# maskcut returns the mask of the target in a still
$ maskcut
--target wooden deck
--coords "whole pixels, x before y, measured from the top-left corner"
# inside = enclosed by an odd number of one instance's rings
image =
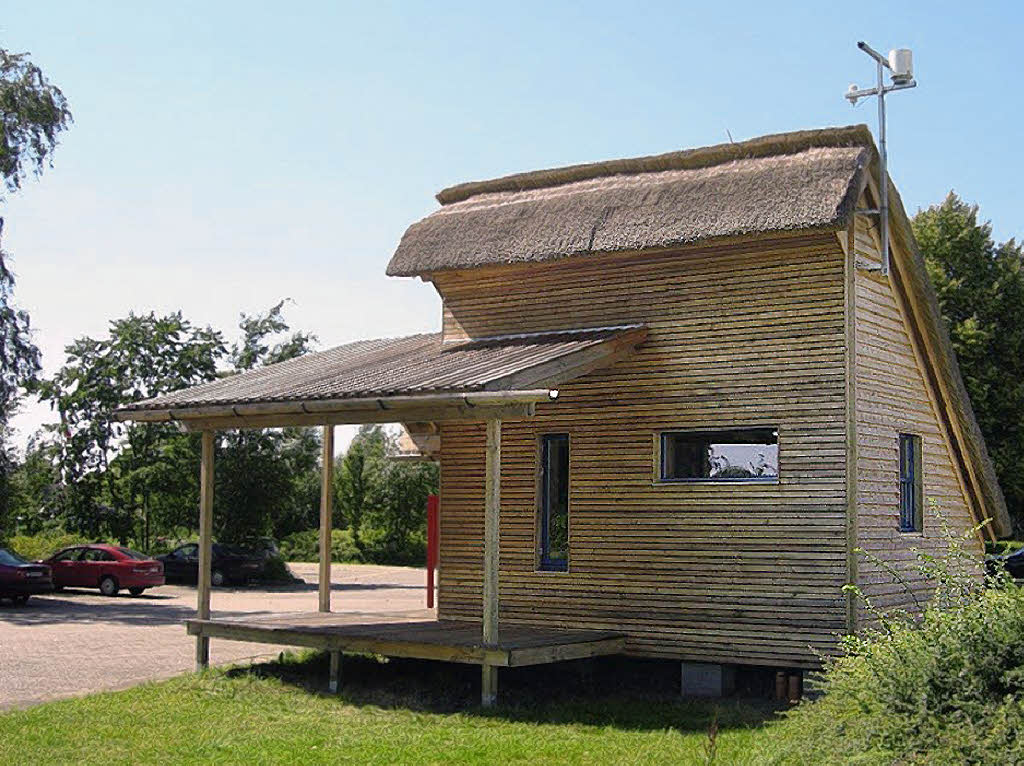
[[[370,653],[393,657],[404,657],[504,667],[542,664],[619,653],[623,650],[625,635],[620,633],[546,628],[502,623],[497,644],[484,646],[481,624],[476,622],[411,619],[407,617],[359,613],[298,613],[280,615],[187,620],[188,634],[200,637],[313,648],[335,652]]]

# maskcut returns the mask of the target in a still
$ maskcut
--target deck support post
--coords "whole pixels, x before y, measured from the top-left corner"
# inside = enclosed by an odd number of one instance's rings
[[[207,430],[202,432],[199,531],[199,553],[197,587],[197,619],[208,620],[210,616],[210,604],[212,549],[212,523],[214,488],[214,431]],[[209,637],[201,634],[196,637],[196,671],[201,671],[209,666]]]
[[[319,543],[319,583],[318,588],[320,612],[331,612],[331,563],[332,529],[333,474],[334,454],[334,427],[326,424],[323,428],[322,443],[322,460]]]
[[[329,681],[328,688],[330,693],[334,694],[338,692],[340,687],[341,673],[341,664],[342,656],[341,652],[333,651],[330,654],[330,660]]]
[[[482,635],[484,645],[496,645],[499,641],[499,552],[500,518],[501,452],[501,419],[491,417],[486,423],[485,507],[484,512],[483,600]],[[485,663],[482,667],[481,701],[483,706],[493,706],[497,699],[497,667]]]

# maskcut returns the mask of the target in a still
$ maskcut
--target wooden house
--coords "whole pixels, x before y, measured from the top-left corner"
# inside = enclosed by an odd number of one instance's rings
[[[402,634],[324,614],[308,624],[236,625],[209,619],[208,593],[189,629],[198,636],[200,662],[209,637],[243,638],[477,662],[483,666],[484,702],[494,701],[497,666],[618,652],[699,663],[812,669],[862,617],[842,586],[855,582],[883,608],[910,604],[908,589],[854,551],[858,546],[907,577],[913,589],[929,587],[911,569],[915,549],[935,550],[943,544],[933,506],[955,530],[986,522],[975,537],[979,558],[985,538],[1009,533],[1007,512],[899,195],[888,179],[879,179],[876,149],[866,126],[792,133],[662,155],[533,172],[452,187],[439,193],[440,209],[407,229],[387,273],[430,281],[444,301],[441,333],[355,343],[133,405],[119,416],[141,420],[173,420],[205,434],[203,532],[208,539],[214,432],[220,429],[304,424],[325,426],[327,450],[335,423],[402,421],[424,452],[441,461],[440,564],[437,622]],[[890,184],[891,264],[886,275],[879,266],[878,184]],[[324,493],[327,532],[330,496]]]

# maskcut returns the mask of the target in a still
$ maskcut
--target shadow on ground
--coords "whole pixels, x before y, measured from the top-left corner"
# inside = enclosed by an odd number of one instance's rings
[[[253,675],[275,679],[314,693],[338,697],[339,702],[355,705],[399,708],[436,713],[462,712],[517,721],[541,723],[573,723],[638,730],[706,731],[715,723],[719,729],[744,728],[758,725],[775,716],[781,707],[767,699],[772,676],[755,673],[744,679],[735,697],[714,701],[685,699],[680,696],[679,662],[618,657],[606,657],[519,668],[502,668],[499,672],[499,706],[489,709],[479,708],[480,674],[479,666],[408,659],[384,659],[371,656],[344,655],[342,689],[336,696],[327,692],[328,654],[308,653],[298,657],[282,654],[278,660],[227,670],[229,677]]]
[[[134,597],[126,594],[100,601],[92,600],[77,600],[75,595],[95,595],[95,592],[69,590],[62,593],[33,598],[25,606],[14,606],[6,602],[0,603],[0,624],[19,626],[45,625],[59,623],[111,623],[153,626],[173,624],[183,625],[184,620],[195,617],[195,608],[177,603],[173,596],[163,596],[157,593]],[[244,612],[248,615],[269,614],[269,612]],[[229,616],[233,613],[224,612],[219,616]]]

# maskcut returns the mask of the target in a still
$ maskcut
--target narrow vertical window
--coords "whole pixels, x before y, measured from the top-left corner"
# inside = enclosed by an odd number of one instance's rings
[[[899,452],[900,468],[899,472],[900,490],[900,530],[906,532],[919,532],[923,530],[921,438],[915,435],[899,434]]]
[[[569,434],[550,434],[542,437],[541,450],[539,533],[540,554],[539,569],[546,571],[566,571],[568,563],[569,527]]]

